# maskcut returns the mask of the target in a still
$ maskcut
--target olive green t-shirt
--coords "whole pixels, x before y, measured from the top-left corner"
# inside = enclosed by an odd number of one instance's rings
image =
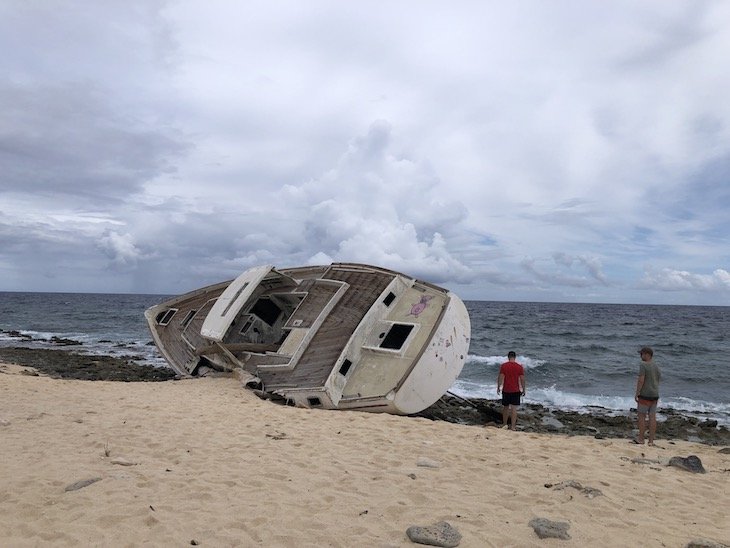
[[[650,362],[642,362],[640,364],[639,376],[644,376],[644,382],[640,391],[639,397],[655,398],[659,398],[659,383],[661,376],[658,365],[652,361]]]

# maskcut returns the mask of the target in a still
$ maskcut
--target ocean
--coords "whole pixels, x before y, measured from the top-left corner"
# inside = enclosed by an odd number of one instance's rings
[[[467,301],[472,326],[472,339],[468,357],[461,374],[449,391],[461,396],[496,399],[496,377],[508,351],[514,350],[526,371],[527,387],[526,402],[541,404],[549,408],[588,412],[600,408],[610,413],[625,414],[635,405],[633,397],[639,365],[638,349],[650,345],[662,372],[660,409],[669,407],[685,414],[717,419],[719,424],[730,425],[730,307],[588,304]],[[165,295],[0,292],[0,346],[23,346],[73,349],[96,354],[137,356],[140,363],[163,367],[166,363],[154,346],[143,314],[145,309],[170,297]],[[53,337],[80,341],[82,346],[61,347],[48,341]],[[16,331],[29,338],[20,339],[10,331]]]

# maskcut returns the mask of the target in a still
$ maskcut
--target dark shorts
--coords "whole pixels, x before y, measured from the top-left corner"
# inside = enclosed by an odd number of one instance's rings
[[[514,405],[519,406],[520,402],[521,392],[502,392],[502,406]]]

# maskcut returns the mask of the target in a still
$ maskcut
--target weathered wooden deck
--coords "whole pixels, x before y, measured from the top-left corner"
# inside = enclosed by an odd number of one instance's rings
[[[323,385],[353,332],[365,315],[394,277],[394,273],[365,271],[354,268],[332,266],[323,278],[345,282],[350,286],[320,327],[293,370],[283,371],[259,370],[256,374],[262,380],[265,390],[270,392],[282,388],[316,388]],[[313,296],[313,303],[318,297]]]

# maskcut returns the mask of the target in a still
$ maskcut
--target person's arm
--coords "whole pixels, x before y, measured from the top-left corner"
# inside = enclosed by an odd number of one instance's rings
[[[634,400],[638,402],[639,395],[645,381],[645,375],[642,374],[638,376],[635,396]]]
[[[497,382],[497,394],[500,394],[503,385],[504,379],[505,377],[503,373],[500,372]]]
[[[525,378],[524,374],[519,377],[519,386],[521,391],[521,395],[525,396],[526,390]]]

